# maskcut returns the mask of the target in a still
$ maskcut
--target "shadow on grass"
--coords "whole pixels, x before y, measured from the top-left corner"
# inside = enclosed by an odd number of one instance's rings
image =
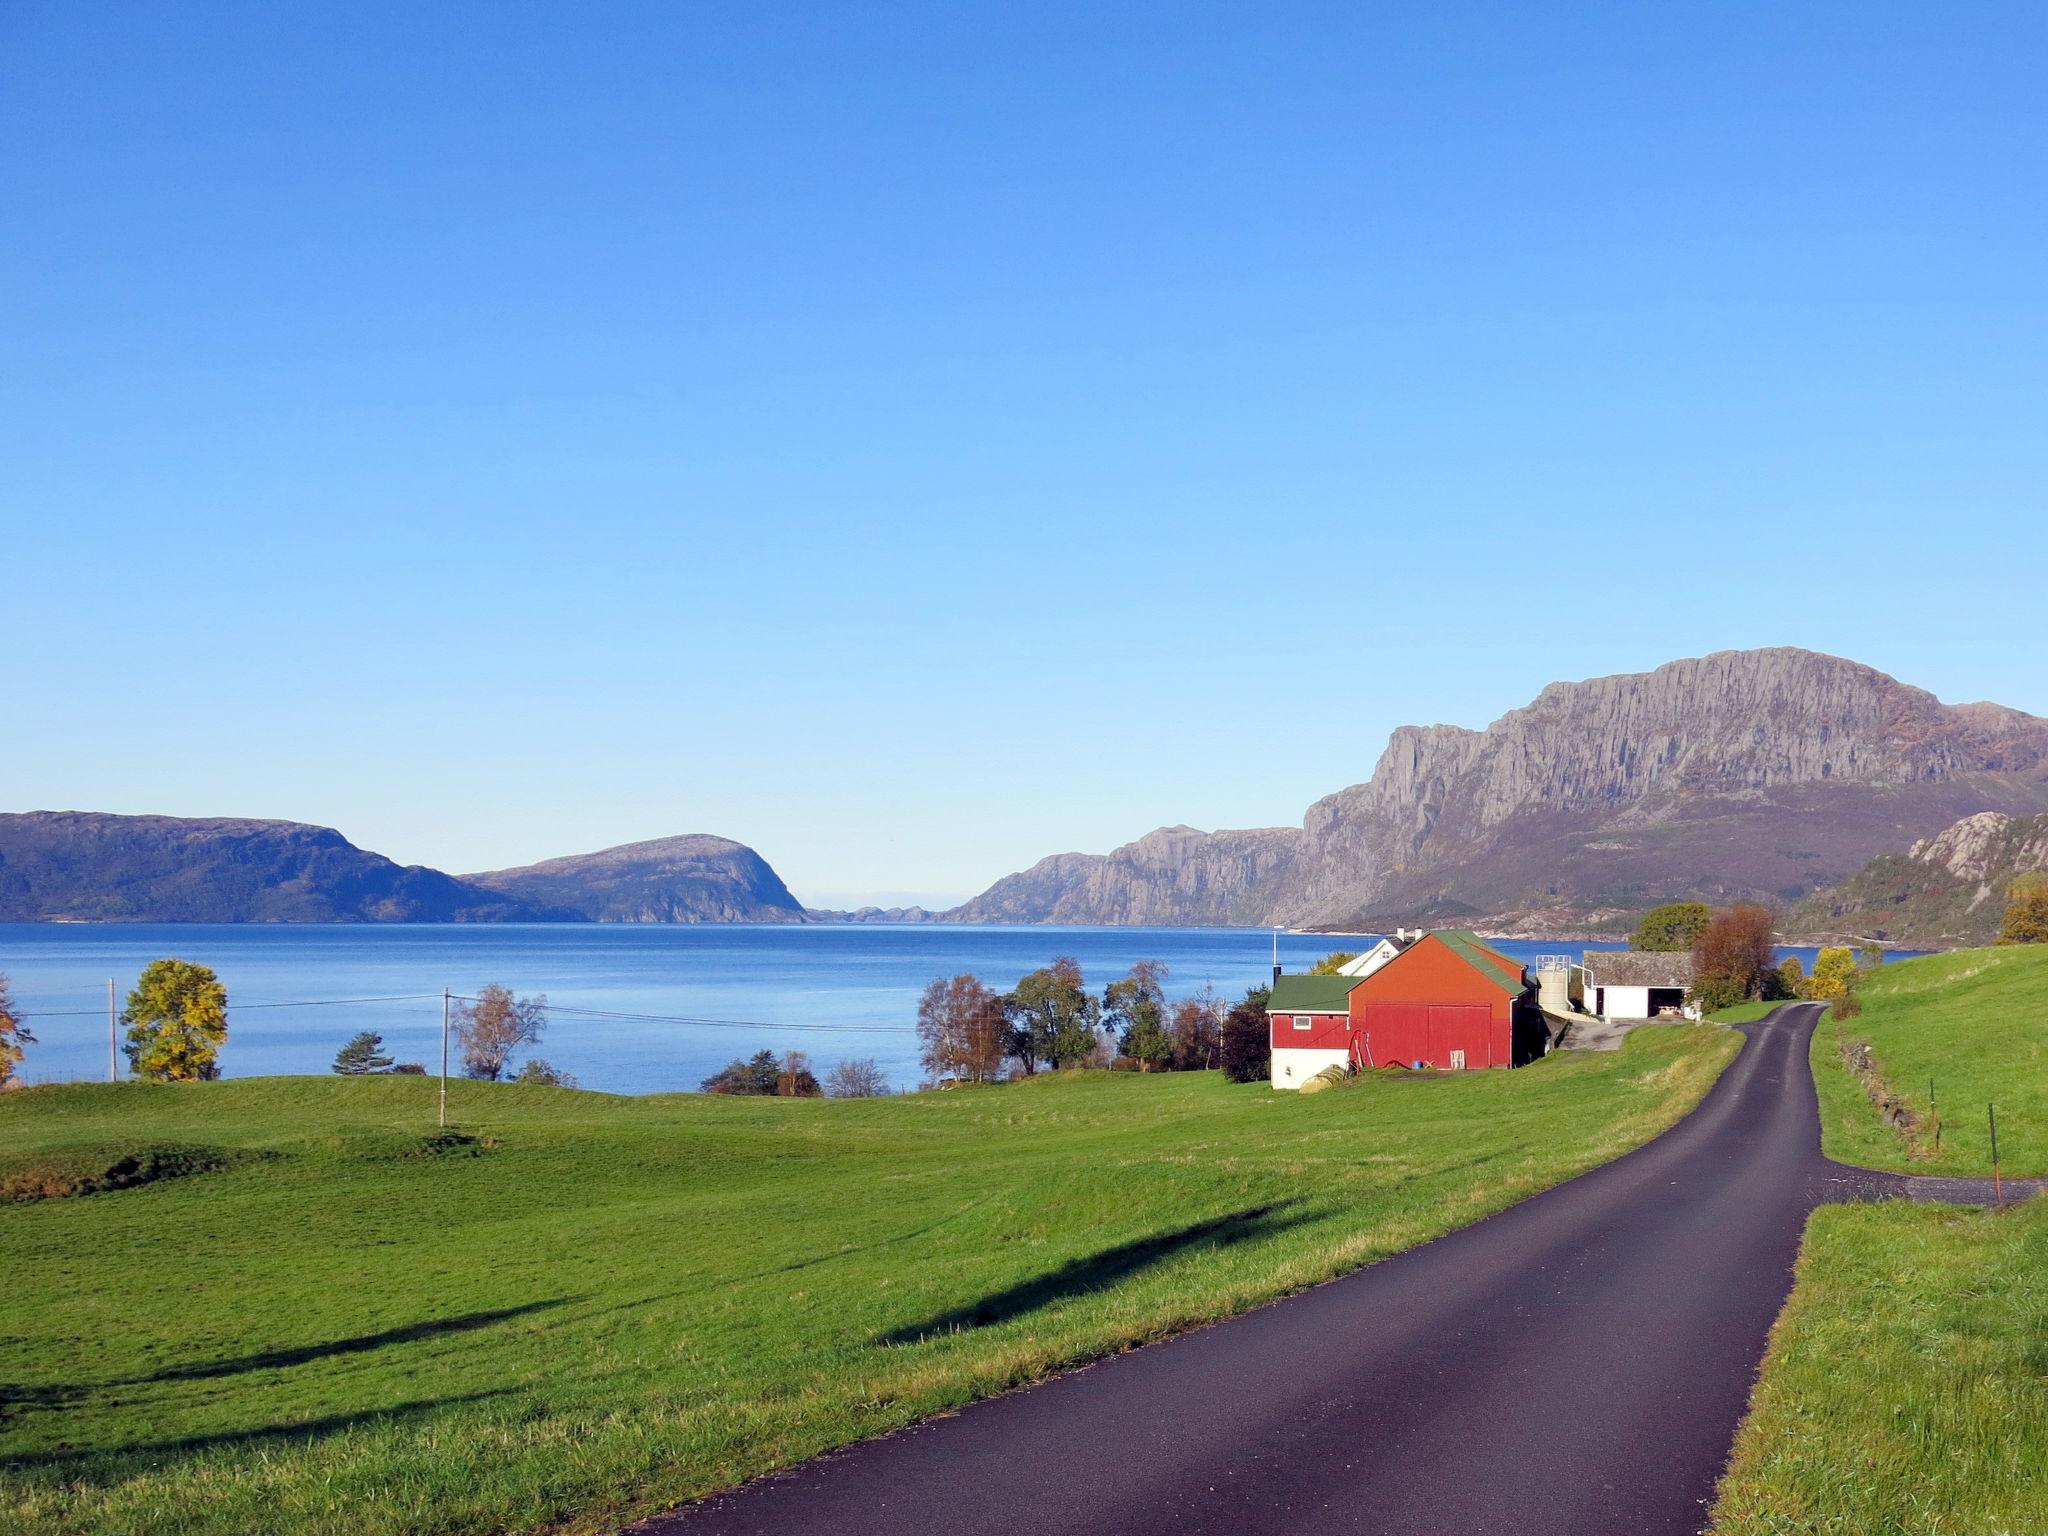
[[[70,1468],[99,1460],[124,1460],[131,1457],[182,1457],[209,1451],[251,1446],[272,1446],[320,1438],[359,1427],[387,1424],[397,1425],[450,1408],[514,1395],[512,1388],[439,1398],[416,1400],[384,1407],[285,1424],[267,1425],[244,1430],[125,1445],[34,1452],[0,1457],[0,1466],[17,1472],[38,1468]]]
[[[1055,1270],[922,1321],[878,1336],[875,1342],[886,1345],[917,1343],[931,1336],[997,1325],[1070,1297],[1104,1290],[1150,1267],[1197,1247],[1224,1247],[1252,1239],[1269,1237],[1316,1219],[1316,1211],[1285,1214],[1300,1201],[1290,1200],[1256,1207],[1123,1244],[1071,1261]]]
[[[207,1380],[361,1354],[389,1347],[461,1334],[566,1305],[579,1298],[560,1298],[428,1320],[374,1333],[283,1349],[269,1350],[225,1360],[170,1367],[150,1374],[88,1383],[62,1383],[40,1386],[0,1383],[0,1426],[24,1409],[63,1409],[109,1389]]]

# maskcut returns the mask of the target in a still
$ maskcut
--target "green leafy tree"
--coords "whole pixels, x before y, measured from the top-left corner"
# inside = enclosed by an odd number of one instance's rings
[[[1271,989],[1263,986],[1256,986],[1248,990],[1244,999],[1230,1007],[1223,1022],[1219,1051],[1219,1063],[1226,1078],[1233,1083],[1264,1081],[1270,1078],[1271,1055],[1270,1023],[1266,1011]]]
[[[1832,946],[1819,949],[1812,975],[1807,979],[1804,995],[1809,999],[1827,1001],[1841,997],[1852,987],[1857,970],[1854,952],[1845,946]]]
[[[1029,1075],[1042,1065],[1055,1068],[1087,1062],[1097,1044],[1098,1003],[1086,991],[1081,966],[1073,957],[1058,957],[1049,966],[1029,973],[1001,1001],[1010,1029],[1009,1049]]]
[[[1804,967],[1798,956],[1786,956],[1777,967],[1777,982],[1773,989],[1773,999],[1794,999],[1803,996],[1805,981]]]
[[[476,998],[458,1004],[454,1029],[462,1052],[464,1075],[478,1080],[498,1080],[504,1073],[513,1051],[540,1042],[547,1022],[546,995],[518,998],[506,987],[495,983],[482,986]]]
[[[1139,961],[1132,966],[1127,976],[1109,984],[1104,993],[1102,1023],[1116,1034],[1120,1054],[1135,1061],[1145,1072],[1171,1064],[1173,1045],[1167,1022],[1163,984],[1168,968],[1158,961]]]
[[[533,1057],[526,1060],[518,1072],[511,1080],[515,1084],[576,1088],[579,1084],[574,1076],[553,1066],[543,1058]]]
[[[1713,912],[1706,904],[1694,902],[1666,903],[1651,909],[1643,915],[1630,939],[1631,948],[1640,951],[1674,952],[1690,950],[1713,919]]]
[[[14,1080],[16,1070],[24,1057],[24,1047],[35,1044],[34,1036],[27,1029],[24,1017],[11,999],[9,981],[5,973],[0,973],[0,1089],[9,1086]]]
[[[226,991],[211,968],[168,957],[151,963],[141,974],[121,1017],[126,1029],[125,1052],[137,1077],[162,1081],[198,1081],[218,1078],[218,1054],[228,1037]]]
[[[393,1067],[393,1058],[382,1053],[382,1035],[376,1032],[363,1031],[351,1038],[338,1052],[332,1067],[333,1072],[340,1075],[361,1075],[385,1073]]]
[[[2030,873],[2016,878],[2009,887],[2008,901],[1996,942],[2001,945],[2048,943],[2048,874]]]
[[[1358,955],[1354,952],[1340,950],[1333,952],[1314,963],[1307,974],[1318,976],[1329,976],[1341,974],[1343,966],[1357,959]]]

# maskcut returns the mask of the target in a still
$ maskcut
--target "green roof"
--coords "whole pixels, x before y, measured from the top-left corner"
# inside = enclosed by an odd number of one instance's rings
[[[1467,930],[1437,930],[1433,935],[1473,967],[1511,996],[1519,995],[1527,985],[1525,967]],[[1511,974],[1504,974],[1499,965],[1511,967]]]
[[[1349,993],[1363,978],[1344,976],[1320,976],[1305,974],[1283,974],[1273,984],[1268,1006],[1269,1012],[1309,1011],[1320,1012],[1347,1012]]]

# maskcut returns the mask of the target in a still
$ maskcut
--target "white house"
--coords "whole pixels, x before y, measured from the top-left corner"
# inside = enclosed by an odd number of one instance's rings
[[[1584,1004],[1588,1012],[1604,1019],[1638,1020],[1680,1016],[1696,1020],[1702,1016],[1698,1007],[1685,1001],[1694,978],[1690,953],[1622,950],[1586,950],[1582,958]]]
[[[1373,974],[1420,937],[1419,931],[1412,936],[1404,928],[1393,937],[1383,937],[1375,945],[1338,968],[1338,975],[1361,978]]]

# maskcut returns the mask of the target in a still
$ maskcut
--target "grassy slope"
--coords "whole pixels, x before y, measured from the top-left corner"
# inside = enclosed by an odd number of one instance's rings
[[[1617,1055],[1565,1054],[1520,1072],[1383,1078],[1309,1098],[1223,1084],[1215,1075],[1082,1077],[862,1103],[607,1097],[559,1090],[461,1085],[464,1126],[499,1141],[479,1156],[406,1156],[432,1121],[431,1081],[249,1079],[183,1088],[85,1085],[33,1090],[0,1100],[0,1144],[13,1164],[158,1140],[276,1151],[278,1156],[143,1189],[0,1208],[0,1261],[8,1286],[0,1359],[0,1455],[9,1459],[1,1529],[117,1534],[282,1529],[364,1535],[551,1527],[587,1531],[1329,1277],[1460,1225],[1617,1154],[1672,1122],[1703,1093],[1738,1043],[1722,1031],[1645,1027]]]
[[[2001,1161],[2007,1174],[2048,1174],[2048,945],[1961,951],[1888,964],[1862,987],[1863,1013],[1839,1024],[1824,1018],[1815,1032],[1812,1060],[1820,1097],[1824,1150],[1835,1159],[1863,1166],[1960,1175],[1989,1174],[1990,1162],[1985,1105],[1998,1104]],[[1915,1110],[1925,1112],[1931,1075],[1943,1124],[1938,1156],[1909,1158],[1906,1142],[1874,1113],[1860,1084],[1842,1069],[1837,1049],[1840,1032],[1870,1041],[1886,1079]]]
[[[1770,1353],[1716,1508],[1716,1536],[1849,1536],[2048,1532],[2048,1198],[2001,1214],[1896,1204],[1823,1208],[1810,1224],[1793,1298],[1774,1330]]]
[[[1780,1002],[1763,1002],[1751,1000],[1738,1003],[1712,1013],[1709,1017],[1711,1022],[1728,1024],[1758,1021],[1784,1004]]]

